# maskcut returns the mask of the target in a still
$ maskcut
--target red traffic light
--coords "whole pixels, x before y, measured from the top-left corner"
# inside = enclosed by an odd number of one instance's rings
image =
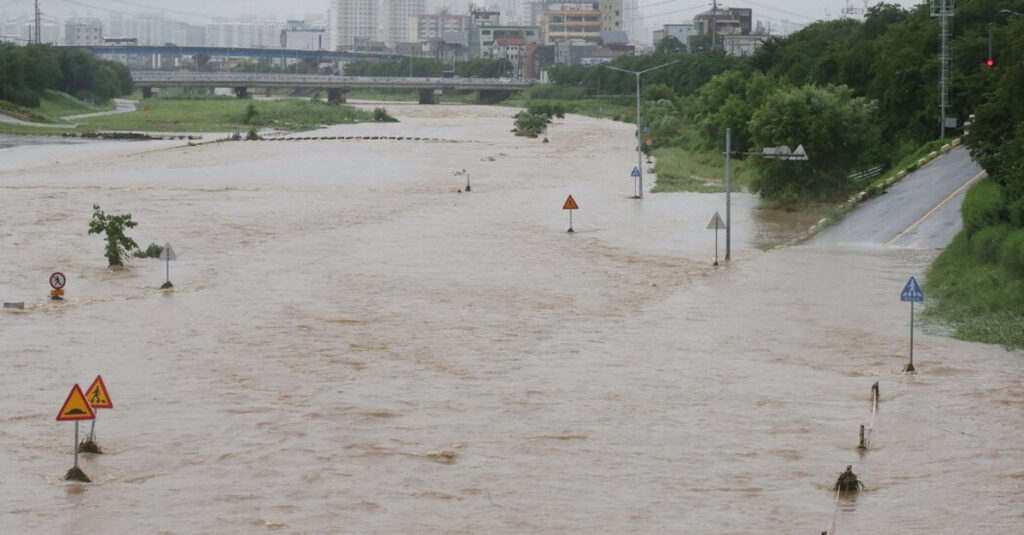
[[[994,60],[995,59],[989,58],[986,61],[986,66],[991,67],[993,67],[995,63]]]

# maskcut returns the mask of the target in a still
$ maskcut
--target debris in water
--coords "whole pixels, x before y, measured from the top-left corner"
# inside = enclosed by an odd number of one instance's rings
[[[454,464],[456,457],[456,453],[449,450],[443,450],[441,451],[429,452],[425,454],[425,457],[436,462],[443,464]]]
[[[92,482],[88,477],[81,469],[76,466],[68,470],[66,474],[64,479],[69,481],[88,482]]]
[[[833,490],[844,491],[858,491],[862,489],[863,485],[852,471],[852,465],[848,465],[845,471],[840,474],[836,483],[834,486]]]
[[[79,453],[86,453],[101,454],[103,453],[100,447],[92,440],[86,439],[79,444],[78,449]]]

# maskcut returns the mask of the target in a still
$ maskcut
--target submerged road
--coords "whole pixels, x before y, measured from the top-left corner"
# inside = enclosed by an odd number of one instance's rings
[[[971,159],[967,150],[962,145],[937,158],[890,187],[886,193],[869,201],[846,217],[811,240],[809,244],[818,246],[841,245],[855,245],[869,247],[890,247],[924,249],[944,249],[962,228],[960,209],[966,191],[971,184],[985,176],[984,171]]]

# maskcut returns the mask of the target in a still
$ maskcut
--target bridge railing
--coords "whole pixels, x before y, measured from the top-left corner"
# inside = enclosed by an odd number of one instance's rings
[[[331,75],[263,73],[200,73],[184,71],[131,71],[132,79],[136,84],[155,83],[167,83],[182,84],[191,82],[205,85],[221,83],[226,85],[245,84],[292,84],[296,85],[309,84],[322,86],[329,85],[343,86],[348,85],[411,86],[420,87],[428,84],[438,87],[454,87],[464,88],[497,86],[520,89],[533,85],[534,81],[505,78],[455,78],[433,77],[378,77]]]

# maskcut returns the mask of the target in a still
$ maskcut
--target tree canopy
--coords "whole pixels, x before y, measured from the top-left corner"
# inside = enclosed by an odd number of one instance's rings
[[[62,91],[77,97],[105,101],[115,97],[130,93],[133,89],[130,71],[124,64],[100,59],[87,50],[34,44],[19,46],[9,43],[0,43],[0,99],[25,107],[38,107],[39,95],[46,90]]]

